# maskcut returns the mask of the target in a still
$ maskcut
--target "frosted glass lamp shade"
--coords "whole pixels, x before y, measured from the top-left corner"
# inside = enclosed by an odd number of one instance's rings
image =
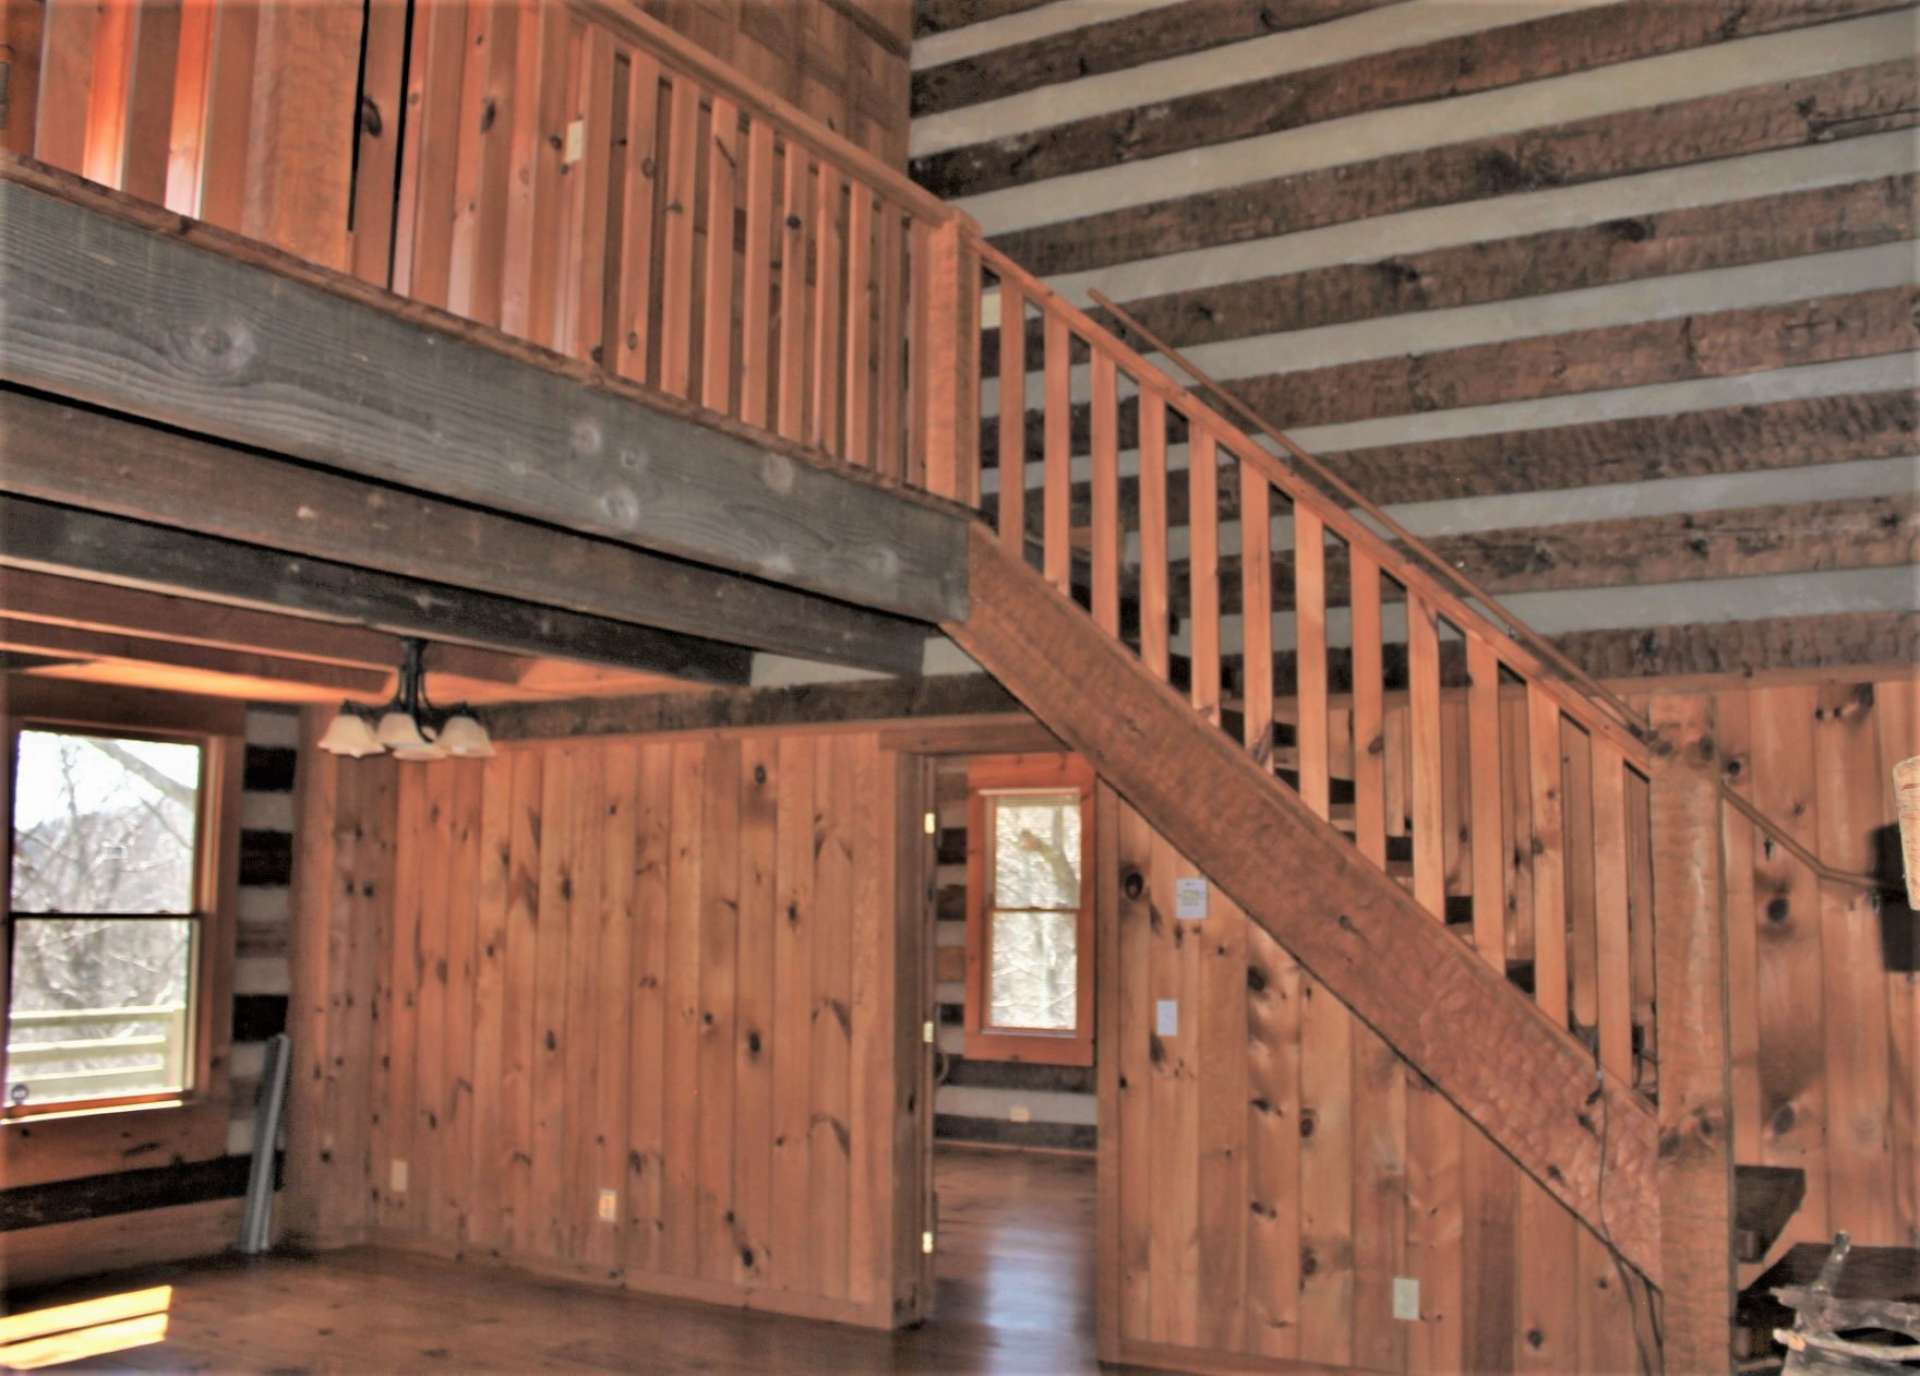
[[[354,713],[342,710],[333,720],[317,744],[320,749],[332,754],[356,758],[379,754],[385,749],[365,719]]]
[[[470,713],[462,711],[449,718],[440,732],[439,743],[451,755],[464,758],[491,758],[495,753],[493,745],[483,725]]]
[[[429,743],[419,724],[409,713],[399,710],[390,710],[382,715],[376,729],[376,735],[380,745],[398,754],[405,749],[426,747]]]

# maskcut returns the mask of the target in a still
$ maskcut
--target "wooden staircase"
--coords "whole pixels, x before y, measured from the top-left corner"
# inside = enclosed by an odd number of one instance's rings
[[[991,457],[999,482],[970,546],[968,615],[944,628],[1196,865],[1549,1191],[1655,1285],[1662,1269],[1654,1051],[1649,728],[1420,550],[1390,541],[1297,458],[1281,459],[977,237],[961,245],[959,321],[998,316],[985,348],[962,345],[961,377],[977,379],[982,424],[956,427],[939,467],[970,474]],[[1040,340],[1040,395],[1028,400],[1029,336]],[[1121,443],[1138,455],[1122,502]],[[1389,613],[1405,617],[1404,650],[1390,632]]]

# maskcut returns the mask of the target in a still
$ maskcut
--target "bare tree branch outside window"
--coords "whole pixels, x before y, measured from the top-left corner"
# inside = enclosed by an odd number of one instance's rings
[[[27,729],[16,736],[13,855],[10,885],[13,937],[6,1085],[8,1106],[111,1097],[183,1088],[188,1003],[196,922],[193,917],[201,746]]]

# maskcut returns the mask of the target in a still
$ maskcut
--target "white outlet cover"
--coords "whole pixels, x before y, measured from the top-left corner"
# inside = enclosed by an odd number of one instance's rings
[[[1393,1281],[1392,1297],[1393,1317],[1397,1321],[1420,1322],[1419,1294],[1419,1283],[1417,1278],[1395,1277]]]
[[[607,1223],[617,1222],[618,1195],[614,1189],[603,1188],[599,1191],[597,1208],[599,1221]]]
[[[1156,1000],[1155,1013],[1155,1033],[1162,1037],[1178,1036],[1178,1002],[1173,999]]]
[[[395,1194],[406,1194],[408,1186],[408,1162],[403,1159],[393,1159],[391,1163],[390,1176],[390,1191]]]
[[[1017,1123],[1025,1123],[1030,1122],[1032,1117],[1030,1109],[1023,1105],[1015,1105],[1010,1107],[1009,1112],[1010,1121]]]
[[[1208,915],[1209,885],[1205,877],[1176,877],[1175,882],[1175,917],[1181,920],[1204,920]]]

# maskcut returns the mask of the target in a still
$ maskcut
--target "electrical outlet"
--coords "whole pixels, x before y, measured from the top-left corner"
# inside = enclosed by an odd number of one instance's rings
[[[1156,1014],[1155,1031],[1158,1036],[1169,1037],[1178,1035],[1178,1002],[1173,999],[1161,999],[1156,1001]]]
[[[390,1192],[397,1195],[406,1194],[408,1186],[408,1162],[403,1159],[393,1159],[391,1163],[390,1176]]]
[[[1420,1322],[1419,1283],[1417,1278],[1395,1277],[1393,1281],[1392,1298],[1393,1318],[1399,1321]]]
[[[586,149],[586,125],[584,119],[576,119],[567,126],[563,161],[565,165],[571,165],[580,161],[584,156]]]
[[[1010,1121],[1017,1123],[1026,1123],[1031,1121],[1031,1110],[1023,1105],[1015,1105],[1009,1108]]]
[[[598,1217],[601,1222],[610,1224],[617,1221],[618,1194],[614,1189],[603,1188],[599,1192],[597,1209]]]

